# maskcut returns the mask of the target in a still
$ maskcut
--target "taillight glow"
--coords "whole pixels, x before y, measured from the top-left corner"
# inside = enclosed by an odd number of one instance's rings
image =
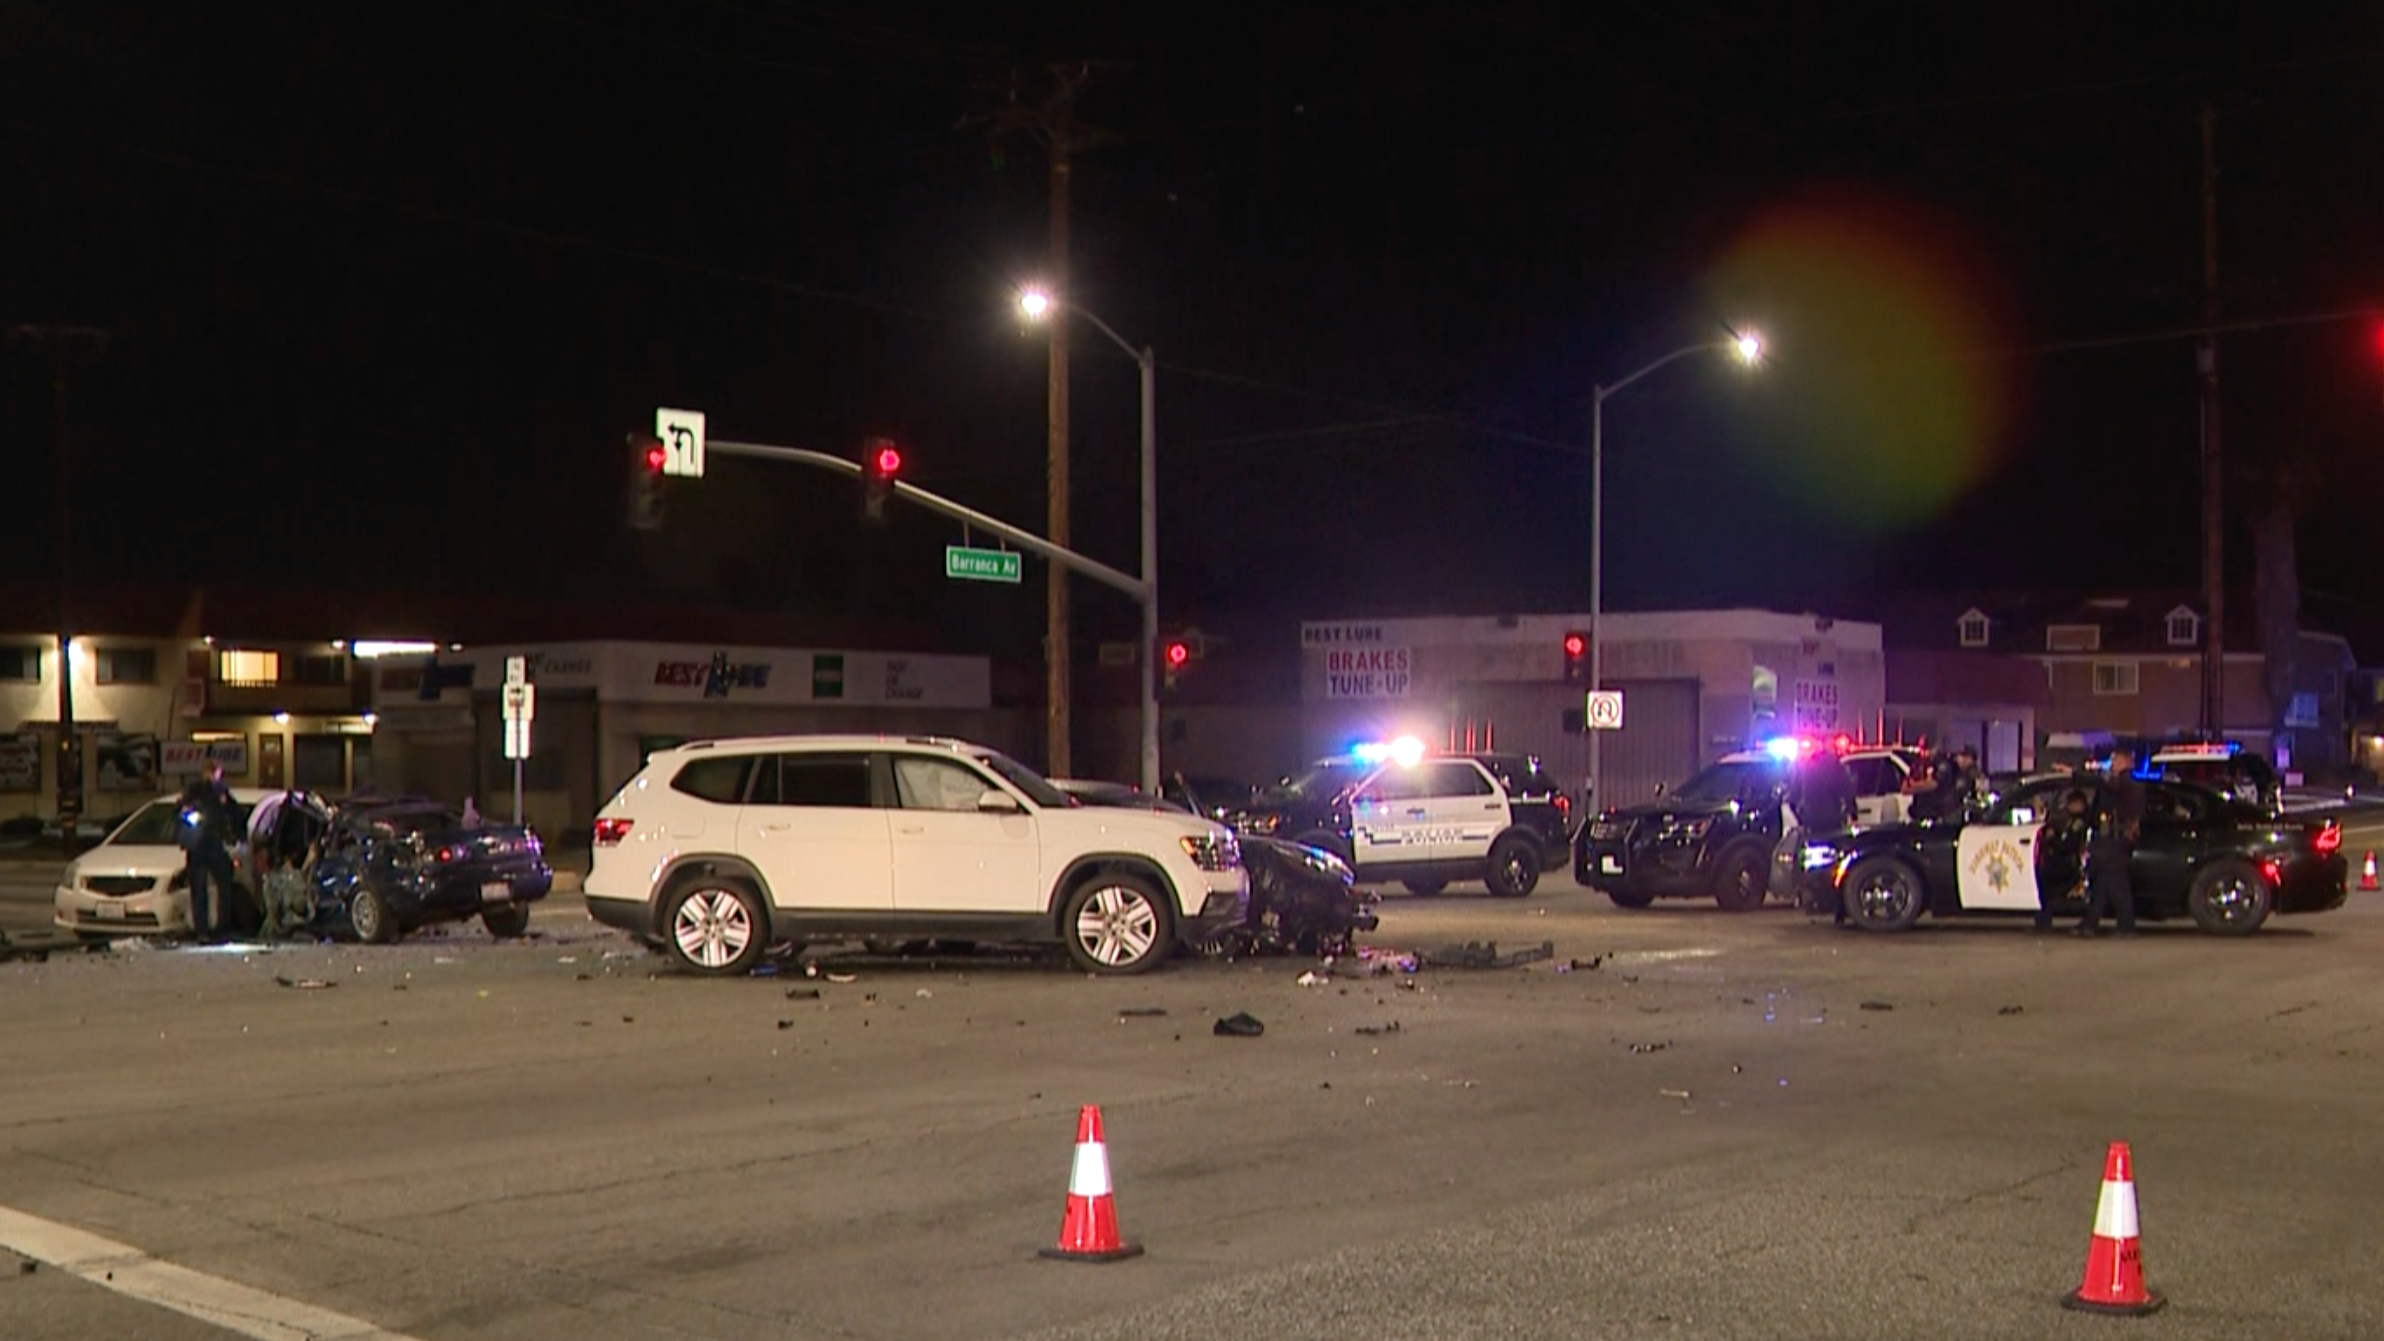
[[[440,863],[445,864],[455,862],[460,856],[459,850],[453,847],[443,847],[436,853],[436,860]]]
[[[1561,818],[1569,818],[1570,810],[1570,798],[1562,793],[1557,793],[1554,797],[1554,804]]]
[[[634,821],[627,818],[597,818],[594,824],[593,841],[596,846],[614,846],[623,841],[632,828]]]
[[[2278,860],[2272,858],[2261,861],[2261,870],[2267,882],[2272,886],[2281,886],[2283,879],[2282,865]]]
[[[2329,821],[2315,837],[2315,849],[2321,855],[2330,856],[2341,850],[2343,834],[2339,823]]]

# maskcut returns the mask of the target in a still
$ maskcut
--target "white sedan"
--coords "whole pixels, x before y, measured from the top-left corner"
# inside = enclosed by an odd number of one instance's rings
[[[185,853],[176,840],[182,820],[178,795],[167,795],[144,805],[97,845],[70,863],[54,893],[54,925],[86,937],[166,934],[190,930]],[[244,833],[252,807],[276,792],[234,788],[235,820]],[[235,865],[242,850],[234,849]]]

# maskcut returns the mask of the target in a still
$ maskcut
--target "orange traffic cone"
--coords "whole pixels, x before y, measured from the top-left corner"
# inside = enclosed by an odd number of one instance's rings
[[[1096,1105],[1081,1107],[1065,1213],[1057,1246],[1041,1250],[1041,1256],[1072,1261],[1105,1262],[1141,1255],[1142,1247],[1123,1241],[1118,1226],[1100,1113]]]
[[[2378,864],[2376,854],[2372,849],[2365,853],[2360,881],[2358,888],[2364,892],[2379,892]]]
[[[2098,1313],[2137,1316],[2153,1313],[2165,1305],[2166,1299],[2147,1290],[2142,1269],[2138,1219],[2130,1149],[2126,1142],[2113,1142],[2108,1149],[2096,1216],[2083,1282],[2078,1290],[2062,1299],[2064,1307]]]

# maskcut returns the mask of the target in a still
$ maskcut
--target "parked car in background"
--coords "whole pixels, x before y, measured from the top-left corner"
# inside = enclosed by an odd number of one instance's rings
[[[185,853],[178,840],[184,818],[178,794],[157,798],[133,813],[89,850],[69,863],[53,895],[53,924],[88,939],[187,933],[191,928]],[[271,792],[254,789],[233,789],[236,810],[230,818],[244,833],[252,808]],[[242,864],[243,849],[233,848],[235,868]]]

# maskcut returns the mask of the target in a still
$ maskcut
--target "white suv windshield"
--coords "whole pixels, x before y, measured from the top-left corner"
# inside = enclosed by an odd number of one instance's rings
[[[1069,809],[1074,803],[1066,794],[1055,788],[1038,773],[1017,761],[997,752],[989,752],[978,757],[979,761],[990,768],[1040,807],[1059,809]]]

